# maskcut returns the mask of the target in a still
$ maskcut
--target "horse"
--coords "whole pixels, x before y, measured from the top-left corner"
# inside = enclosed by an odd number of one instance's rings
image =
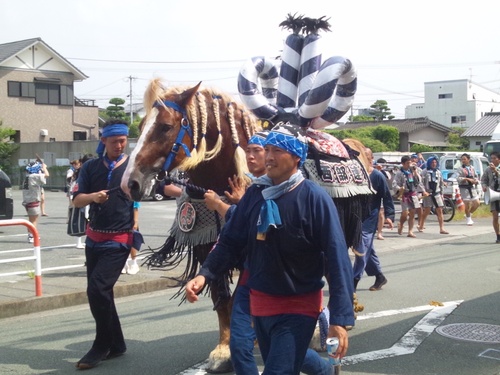
[[[223,192],[228,189],[228,177],[236,176],[248,180],[244,149],[249,139],[260,127],[255,117],[244,107],[226,94],[209,88],[200,89],[200,83],[192,88],[179,87],[165,88],[158,79],[150,81],[145,93],[144,102],[147,113],[141,124],[141,135],[135,148],[131,154],[129,164],[122,181],[122,189],[135,200],[139,200],[149,187],[149,182],[159,174],[177,169],[188,173],[190,185],[212,190],[223,196]],[[216,213],[207,212],[201,194],[194,189],[186,189],[191,208],[197,211],[197,221],[202,216],[213,221],[212,225],[200,235],[191,236],[187,230],[177,225],[163,249],[163,253],[179,251],[185,254],[184,248],[188,246],[190,254],[186,270],[180,279],[186,281],[195,276],[196,272],[205,259],[216,240],[217,234],[224,222]],[[232,370],[229,349],[229,327],[232,302],[229,286],[229,274],[222,279],[209,285],[209,290],[219,321],[219,342],[215,349],[210,353],[206,371],[210,373],[224,373]],[[158,261],[152,260],[150,264],[168,263],[170,261],[163,258]],[[168,264],[172,267],[181,262],[177,257]],[[199,214],[199,210],[205,210],[203,214]]]
[[[168,173],[175,169],[185,171],[189,176],[189,183],[183,202],[177,209],[177,219],[163,248],[149,259],[148,266],[179,265],[180,257],[172,254],[189,254],[185,271],[180,279],[185,282],[195,276],[199,266],[206,258],[223,223],[223,218],[217,216],[215,222],[208,231],[194,240],[189,237],[195,218],[218,214],[202,212],[205,207],[202,194],[188,187],[194,186],[213,190],[221,195],[228,189],[227,179],[235,175],[245,179],[246,164],[243,150],[251,136],[260,129],[259,120],[252,112],[223,93],[212,89],[201,89],[199,84],[190,88],[164,88],[158,80],[152,80],[146,91],[144,102],[147,113],[141,128],[141,135],[133,152],[122,180],[121,188],[135,200],[140,199],[149,185],[149,181],[158,174]],[[307,131],[311,139],[310,146],[311,156],[304,165],[306,177],[315,180],[327,189],[336,203],[348,246],[356,246],[361,231],[362,213],[368,206],[366,196],[372,193],[366,170],[356,157],[357,152],[335,139],[333,145],[329,143],[333,137],[313,130]],[[219,343],[209,356],[206,372],[217,373],[231,371],[229,347],[229,324],[232,302],[229,287],[230,274],[209,286],[210,294],[219,319]]]

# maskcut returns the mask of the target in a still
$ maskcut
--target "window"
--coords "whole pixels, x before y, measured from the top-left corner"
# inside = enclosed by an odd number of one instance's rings
[[[59,85],[43,83],[36,83],[36,91],[35,104],[49,104],[56,105],[60,104],[60,96]]]
[[[72,105],[73,101],[73,87],[68,85],[61,85],[60,88],[60,94],[61,98],[60,103],[62,105]]]
[[[27,97],[34,98],[35,96],[35,87],[34,83],[30,82],[24,82],[8,81],[8,96],[13,97]]]
[[[464,122],[466,122],[466,116],[464,115],[461,115],[457,116],[452,116],[451,119],[451,123],[454,124],[460,124]]]
[[[440,94],[438,95],[438,99],[451,99],[453,98],[453,94],[449,93],[447,94]]]
[[[85,140],[87,139],[87,132],[85,131],[74,131],[73,134],[73,139],[74,141]]]
[[[72,85],[62,85],[44,82],[26,82],[8,81],[8,97],[19,97],[34,98],[36,104],[63,105],[73,105],[74,98]]]

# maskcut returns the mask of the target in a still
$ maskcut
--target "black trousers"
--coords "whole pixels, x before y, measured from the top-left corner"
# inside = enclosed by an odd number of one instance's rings
[[[114,300],[113,288],[121,273],[130,252],[130,246],[110,241],[102,243],[95,243],[87,237],[85,253],[86,255],[87,279],[87,293],[90,309],[96,324],[96,336],[92,348],[103,352],[110,349],[125,350],[126,348],[124,338]]]

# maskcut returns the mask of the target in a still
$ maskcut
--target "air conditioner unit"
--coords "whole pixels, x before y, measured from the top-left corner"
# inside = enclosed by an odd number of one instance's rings
[[[48,135],[48,130],[46,129],[41,129],[40,132],[40,136],[44,137]]]

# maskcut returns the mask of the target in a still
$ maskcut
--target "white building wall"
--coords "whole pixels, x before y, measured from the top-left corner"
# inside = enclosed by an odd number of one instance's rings
[[[451,127],[462,127],[467,128],[472,126],[483,116],[485,112],[500,111],[500,94],[497,93],[464,79],[464,80],[425,82],[425,103],[417,103],[406,107],[405,112],[405,118],[427,117],[431,120],[443,125]],[[465,121],[458,120],[465,115]],[[453,122],[454,117],[458,118]]]

